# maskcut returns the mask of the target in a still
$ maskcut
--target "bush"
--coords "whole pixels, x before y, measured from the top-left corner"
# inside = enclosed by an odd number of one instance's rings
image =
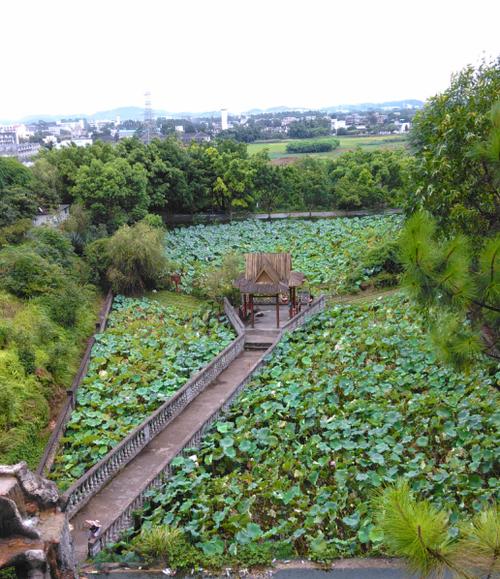
[[[59,267],[51,264],[28,246],[13,247],[9,246],[0,251],[0,286],[4,289],[19,297],[30,298],[46,293],[62,285],[62,272]]]
[[[20,219],[11,225],[0,228],[0,248],[10,244],[16,245],[21,243],[24,240],[27,233],[32,227],[32,223],[30,219]]]
[[[266,566],[271,564],[273,559],[273,543],[248,543],[250,544],[243,545],[238,548],[237,559],[238,564],[242,566],[254,567],[259,566]]]
[[[71,349],[68,343],[60,342],[56,342],[49,351],[49,357],[46,366],[47,371],[50,372],[54,380],[61,383],[64,382],[69,382],[72,376],[69,368],[68,367],[68,361],[71,357]]]
[[[332,140],[330,141],[312,141],[292,142],[287,144],[286,149],[286,153],[310,153],[327,152],[331,151],[335,149],[340,145],[340,141],[336,140]]]
[[[51,319],[58,324],[66,328],[73,327],[77,320],[79,310],[82,303],[82,297],[83,288],[79,288],[72,284],[66,284],[65,287],[59,289],[42,298],[41,302],[47,309]]]
[[[70,215],[68,219],[64,221],[61,227],[68,237],[75,251],[78,255],[82,255],[89,243],[108,236],[107,230],[105,224],[92,224],[91,215],[80,203],[73,203],[70,210]]]
[[[143,557],[148,563],[161,562],[175,569],[183,569],[195,566],[199,563],[201,554],[186,538],[183,532],[179,529],[166,526],[148,528],[143,528],[140,533],[132,542],[132,547],[136,553]]]
[[[399,245],[397,241],[388,241],[369,250],[360,264],[351,273],[347,279],[347,283],[352,290],[365,289],[369,287],[385,287],[395,285],[399,282],[400,275],[403,270],[399,255]]]
[[[35,354],[33,349],[29,343],[24,343],[19,345],[18,346],[18,358],[26,373],[27,374],[33,374],[36,369],[36,361]]]
[[[103,239],[98,239],[87,245],[84,251],[84,257],[87,265],[90,271],[90,281],[102,287],[107,288],[108,285],[107,272],[110,266],[109,248],[110,244],[110,238],[101,238]]]
[[[165,224],[163,220],[160,215],[148,213],[141,221],[147,225],[154,228],[160,229],[164,229]]]
[[[42,257],[46,258],[49,262],[54,263],[63,267],[70,267],[72,259],[75,255],[70,241],[68,237],[56,229],[49,227],[38,227],[32,229],[28,232],[27,237],[30,241],[30,246]]]
[[[233,287],[233,282],[243,270],[243,263],[242,256],[234,253],[229,253],[224,257],[220,266],[214,266],[202,274],[196,281],[196,285],[201,294],[220,304],[226,296],[235,305],[240,295],[239,290]]]
[[[5,348],[9,342],[12,336],[12,329],[11,325],[3,321],[1,322],[0,323],[0,349]]]
[[[163,236],[161,231],[150,226],[145,223],[138,223],[131,227],[126,225],[120,228],[112,237],[109,242],[108,253],[110,266],[106,274],[115,292],[130,295],[138,294],[147,289],[153,289],[158,285],[164,275],[167,264],[163,242]]]

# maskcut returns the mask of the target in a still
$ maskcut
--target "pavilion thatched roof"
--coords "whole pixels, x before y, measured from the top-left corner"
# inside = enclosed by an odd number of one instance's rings
[[[245,255],[245,272],[240,275],[234,282],[234,286],[238,288],[242,293],[246,293],[260,295],[270,295],[287,292],[292,287],[299,287],[304,281],[305,275],[299,272],[292,271],[291,267],[291,255],[288,253],[251,253]]]

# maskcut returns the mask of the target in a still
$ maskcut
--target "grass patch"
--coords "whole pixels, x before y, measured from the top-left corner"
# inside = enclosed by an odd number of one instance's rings
[[[42,304],[35,299],[24,301],[5,292],[0,292],[0,310],[2,317],[0,324],[0,463],[10,464],[25,460],[31,468],[36,468],[50,434],[49,424],[57,418],[58,412],[66,397],[64,390],[70,386],[80,362],[87,339],[92,333],[102,299],[95,298],[88,301],[88,307],[79,310],[74,327],[65,328],[53,321]]]
[[[172,307],[181,313],[186,314],[192,314],[201,307],[210,307],[209,302],[200,298],[182,293],[165,290],[154,292],[147,292],[145,295],[146,298],[157,301],[164,307]]]

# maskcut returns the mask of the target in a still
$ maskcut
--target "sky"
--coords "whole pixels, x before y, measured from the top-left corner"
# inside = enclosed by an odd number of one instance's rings
[[[18,119],[26,115],[91,113],[122,106],[144,106],[144,93],[150,90],[153,109],[200,112],[227,108],[232,112],[277,106],[319,108],[331,105],[416,98],[422,100],[447,88],[451,74],[471,63],[500,54],[500,2],[496,0],[99,0],[25,0],[18,2],[3,0],[0,12],[2,27],[2,60],[0,70],[0,119]]]

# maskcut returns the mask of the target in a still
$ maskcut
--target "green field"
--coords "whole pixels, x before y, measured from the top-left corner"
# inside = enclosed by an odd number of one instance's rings
[[[405,147],[407,143],[407,137],[404,135],[388,135],[386,136],[370,136],[358,137],[352,136],[328,137],[324,137],[313,139],[290,139],[279,141],[257,142],[249,144],[247,149],[249,154],[255,154],[267,148],[271,159],[277,159],[285,157],[296,158],[305,157],[304,153],[297,154],[287,153],[286,148],[287,144],[291,142],[309,141],[320,142],[331,142],[336,140],[340,140],[340,146],[332,152],[315,153],[311,155],[324,158],[333,158],[347,151],[354,150],[357,146],[367,150],[390,149]]]

